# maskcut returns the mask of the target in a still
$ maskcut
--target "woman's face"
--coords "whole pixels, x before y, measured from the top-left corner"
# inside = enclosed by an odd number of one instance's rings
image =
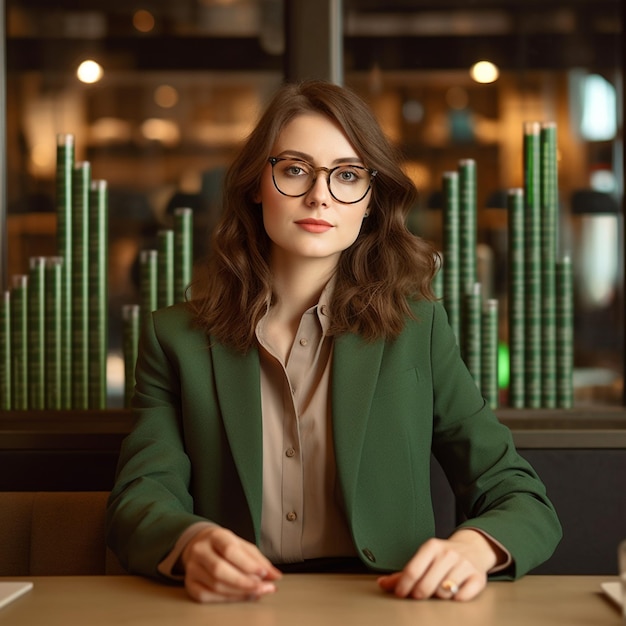
[[[272,263],[286,263],[308,259],[327,260],[332,267],[337,264],[340,254],[354,242],[359,234],[371,194],[371,190],[366,193],[363,199],[352,204],[343,204],[332,196],[327,183],[328,176],[325,171],[319,171],[311,189],[303,195],[296,197],[287,196],[278,191],[273,181],[272,166],[269,162],[263,171],[259,192],[256,200],[262,204],[264,227],[272,243]],[[304,189],[307,185],[301,182],[311,168],[334,168],[339,165],[364,165],[342,130],[327,118],[319,114],[311,113],[297,116],[286,125],[272,148],[271,156],[279,158],[292,157],[297,161],[279,161],[275,166],[275,173],[287,192],[300,192],[300,186]],[[354,193],[356,174],[368,176],[366,172],[356,169],[348,168],[336,171],[336,179],[333,183],[334,193],[344,199]]]

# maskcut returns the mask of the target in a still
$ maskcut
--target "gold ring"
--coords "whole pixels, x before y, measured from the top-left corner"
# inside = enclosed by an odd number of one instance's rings
[[[440,588],[441,589],[452,596],[454,596],[459,592],[459,587],[456,582],[450,579],[446,579],[441,583]]]

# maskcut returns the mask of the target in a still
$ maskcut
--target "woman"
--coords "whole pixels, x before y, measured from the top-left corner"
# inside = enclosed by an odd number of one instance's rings
[[[400,597],[472,599],[485,587],[488,576],[517,578],[549,557],[561,536],[559,521],[539,479],[514,448],[511,436],[486,405],[462,361],[442,306],[433,300],[429,284],[437,267],[433,248],[407,231],[404,221],[417,193],[368,107],[349,90],[318,80],[280,89],[226,175],[223,216],[215,232],[211,258],[188,303],[155,312],[143,328],[136,373],[136,426],[124,443],[108,513],[108,541],[129,571],[167,579],[183,579],[190,596],[201,602],[255,599],[275,591],[282,571],[355,566],[381,573],[377,584]],[[429,472],[431,451],[443,466],[465,519],[448,539],[435,539]]]

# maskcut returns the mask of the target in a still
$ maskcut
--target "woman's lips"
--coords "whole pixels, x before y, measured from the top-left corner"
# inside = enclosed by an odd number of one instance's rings
[[[322,233],[327,231],[333,227],[331,224],[323,220],[318,220],[310,218],[306,218],[308,219],[299,220],[295,222],[300,227],[308,232],[315,233]]]

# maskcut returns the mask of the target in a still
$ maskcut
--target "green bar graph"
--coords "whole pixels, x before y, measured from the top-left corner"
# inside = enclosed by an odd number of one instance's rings
[[[48,257],[46,261],[45,278],[45,300],[46,322],[45,340],[46,348],[45,408],[51,410],[58,410],[63,408],[63,396],[61,350],[63,335],[63,293],[64,261],[63,257]]]
[[[27,313],[28,291],[28,275],[14,275],[11,293],[11,338],[12,370],[11,374],[12,382],[12,410],[24,410],[28,408],[28,364],[27,341]]]
[[[27,310],[28,325],[27,346],[28,378],[28,408],[41,410],[45,408],[45,262],[45,257],[30,257],[29,264],[28,295]]]
[[[443,194],[444,198],[443,209],[443,289],[444,305],[448,315],[449,322],[460,346],[462,305],[461,296],[460,255],[459,231],[460,227],[459,200],[459,176],[457,171],[450,171],[443,174]]]
[[[557,406],[556,378],[556,324],[555,317],[556,311],[555,274],[557,247],[558,206],[557,144],[555,123],[544,123],[541,127],[540,135],[541,145],[540,149],[541,167],[541,267],[541,336],[542,354],[541,358],[542,376],[542,408],[553,408]]]
[[[540,408],[542,400],[541,387],[542,370],[541,363],[541,297],[541,216],[540,193],[540,124],[535,121],[524,124],[524,188],[525,210],[525,281],[526,285],[525,300],[525,403],[527,408]]]
[[[497,408],[499,404],[498,369],[498,299],[488,299],[485,303],[482,314],[481,323],[481,391],[489,406],[493,409]]]
[[[123,354],[125,378],[124,381],[124,405],[126,408],[130,407],[135,385],[135,369],[137,356],[139,336],[140,314],[140,306],[131,304],[122,306],[123,338]]]
[[[158,248],[158,255],[157,259],[158,267],[157,271],[158,283],[157,304],[160,309],[174,304],[174,230],[166,230],[159,230],[157,234]]]
[[[72,372],[71,368],[72,348],[72,185],[75,153],[74,136],[70,134],[58,134],[57,140],[56,185],[57,245],[57,254],[63,259],[62,306],[61,369],[62,393],[61,408],[72,408],[71,388]]]
[[[475,283],[470,291],[464,295],[462,338],[462,355],[465,362],[476,383],[477,387],[480,388],[481,382],[481,351],[482,347],[481,336],[482,291],[480,283]]]
[[[476,162],[472,159],[462,159],[459,163],[459,233],[460,263],[459,267],[461,295],[471,293],[477,280],[476,265],[477,223],[477,201]]]
[[[193,263],[193,209],[180,207],[174,210],[174,271],[175,275],[174,282],[174,298],[177,303],[185,300],[186,293],[192,279]]]
[[[73,198],[72,207],[72,306],[71,310],[72,320],[72,395],[72,409],[88,409],[88,279],[89,235],[88,231],[89,219],[89,196],[91,173],[91,166],[88,161],[75,164],[73,176],[72,194]]]
[[[88,256],[88,369],[88,408],[93,409],[105,409],[107,404],[107,371],[108,337],[108,192],[106,180],[92,180],[90,187],[89,197]]]
[[[11,380],[12,354],[11,356],[11,295],[9,290],[3,292],[0,301],[0,410],[10,410],[12,405]]]
[[[140,296],[141,318],[146,318],[150,313],[158,308],[158,250],[148,249],[140,251],[140,262],[139,266],[140,280]]]
[[[515,408],[524,408],[525,404],[525,256],[524,233],[524,205],[523,190],[519,188],[509,190],[507,197],[508,221],[507,227],[508,235],[508,281],[507,285],[508,305],[507,311],[508,321],[509,365],[510,374],[509,379],[508,404]]]
[[[574,335],[573,286],[573,273],[571,259],[567,256],[558,261],[556,267],[556,332],[557,354],[557,404],[559,408],[572,408],[574,399],[573,388],[573,357]]]

